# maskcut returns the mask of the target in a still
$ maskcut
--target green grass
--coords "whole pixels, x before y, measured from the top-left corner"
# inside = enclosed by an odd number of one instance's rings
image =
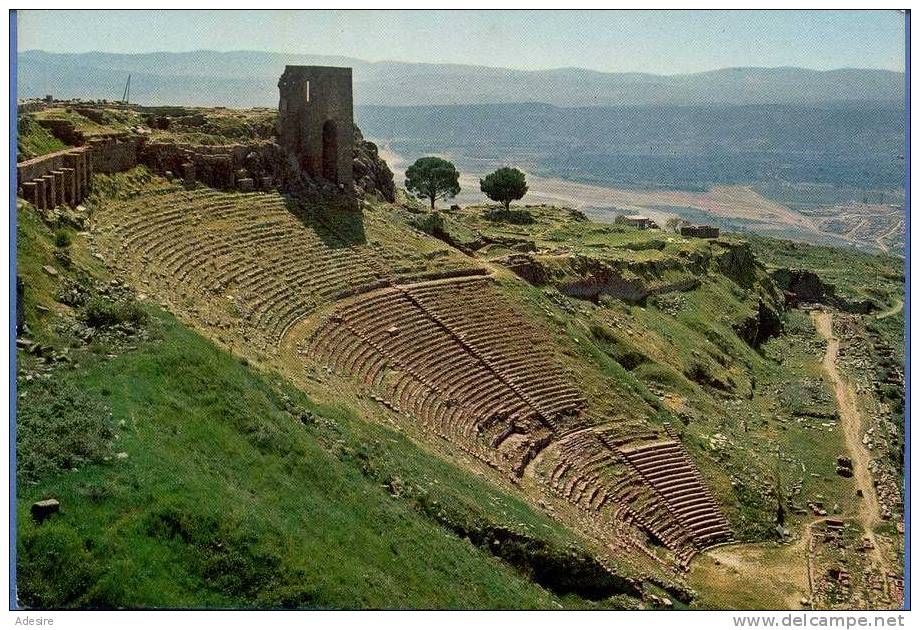
[[[17,133],[17,161],[23,161],[65,149],[68,145],[57,138],[48,130],[38,124],[34,118],[30,116],[19,117]]]
[[[578,536],[516,498],[420,449],[403,435],[359,418],[345,408],[317,406],[277,375],[263,373],[218,348],[150,305],[137,316],[138,305],[93,300],[71,311],[53,299],[61,284],[85,271],[100,274],[84,256],[79,238],[71,243],[82,269],[50,276],[40,268],[54,255],[56,235],[28,205],[20,208],[18,271],[27,282],[27,322],[54,351],[69,351],[70,361],[46,366],[43,358],[19,352],[17,566],[20,601],[26,607],[104,608],[123,607],[491,608],[634,607],[638,600],[617,593],[630,588],[618,577],[601,569]],[[58,323],[69,318],[87,319],[96,312],[98,326],[131,324],[148,332],[135,342],[113,347],[103,338],[88,347],[58,334]],[[40,524],[30,519],[29,505],[47,496],[61,500],[61,513]]]
[[[873,299],[883,308],[894,304],[894,300],[899,297],[903,298],[905,274],[903,258],[884,254],[869,253],[852,250],[785,241],[753,235],[750,240],[755,253],[764,264],[771,268],[787,267],[794,269],[809,269],[818,274],[822,281],[833,284],[838,294],[849,299]]]
[[[20,424],[20,449],[29,449],[30,470],[66,469],[20,485],[18,505],[19,593],[26,607],[216,607],[425,608],[541,608],[592,604],[571,595],[564,599],[534,583],[511,565],[444,526],[461,522],[471,532],[501,527],[542,543],[551,556],[570,554],[571,535],[544,517],[436,458],[423,453],[397,433],[364,423],[341,409],[318,408],[278,380],[261,376],[166,316],[156,316],[160,339],[112,360],[55,375],[44,401],[58,401],[66,411],[64,423],[31,400],[39,388],[27,385],[24,406],[66,436],[94,434],[113,439],[103,460],[94,444],[95,463],[80,464],[79,449],[64,439],[51,449],[31,450],[36,440],[34,423]],[[50,495],[62,501],[62,513],[40,526],[29,519],[28,505]]]

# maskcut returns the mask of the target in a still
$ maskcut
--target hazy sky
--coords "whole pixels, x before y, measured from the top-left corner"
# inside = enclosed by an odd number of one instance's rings
[[[626,11],[542,12],[504,11],[56,11],[19,11],[19,50],[40,49],[56,52],[83,52],[94,50],[120,53],[206,49],[219,50],[253,50],[350,56],[372,61],[386,60],[475,64],[530,69],[581,67],[606,71],[634,71],[670,74],[736,66],[799,66],[817,69],[849,67],[904,70],[904,15],[894,11]]]

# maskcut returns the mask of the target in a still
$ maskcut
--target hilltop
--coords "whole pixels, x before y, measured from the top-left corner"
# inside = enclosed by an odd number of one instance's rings
[[[474,180],[500,165],[511,163],[544,181],[542,201],[575,205],[597,216],[627,211],[659,216],[678,215],[692,222],[715,224],[727,230],[896,253],[904,248],[904,74],[884,71],[845,69],[821,72],[797,68],[733,68],[695,74],[667,76],[605,73],[573,68],[530,72],[473,66],[368,62],[344,58],[252,52],[151,53],[142,55],[91,53],[71,55],[26,51],[20,55],[19,97],[121,97],[127,75],[132,74],[132,100],[149,106],[206,105],[274,108],[276,104],[276,69],[283,63],[321,63],[353,67],[355,120],[367,136],[392,155],[414,156],[431,154],[446,155]]]

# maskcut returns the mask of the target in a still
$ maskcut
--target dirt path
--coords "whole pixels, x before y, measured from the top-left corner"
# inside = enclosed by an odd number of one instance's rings
[[[803,601],[812,600],[809,559],[812,526],[823,519],[817,518],[803,524],[801,537],[791,545],[778,547],[767,544],[736,544],[710,550],[693,561],[691,580],[705,587],[712,601],[705,602],[715,607],[734,607],[745,608],[768,607],[801,608]],[[863,496],[856,516],[861,523],[865,535],[872,543],[871,560],[880,571],[884,565],[873,529],[881,522],[879,506],[869,470],[870,455],[862,442],[863,428],[854,388],[838,371],[836,363],[841,341],[834,337],[832,315],[825,311],[811,314],[818,332],[828,342],[823,367],[834,389],[846,446],[853,463],[854,479]]]
[[[864,533],[873,544],[872,558],[880,569],[883,565],[881,555],[875,536],[874,529],[881,521],[879,505],[869,469],[870,455],[862,442],[863,429],[861,415],[859,411],[853,386],[841,376],[836,365],[840,342],[833,334],[832,315],[826,311],[812,311],[812,317],[819,333],[827,342],[827,348],[823,361],[823,366],[833,386],[846,445],[853,463],[853,470],[855,482],[862,495],[862,500],[859,504],[858,516],[863,525]]]
[[[876,315],[876,320],[881,320],[894,315],[900,312],[903,308],[904,304],[901,299],[897,299],[896,304],[884,311]]]
[[[875,240],[876,243],[883,252],[887,253],[889,252],[889,248],[885,241],[889,237],[905,227],[904,221],[899,220],[886,232],[878,236]]]

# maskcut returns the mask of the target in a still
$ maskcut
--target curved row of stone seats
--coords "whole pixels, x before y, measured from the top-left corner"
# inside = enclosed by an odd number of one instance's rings
[[[475,278],[455,283],[455,290],[444,296],[437,285],[411,285],[405,290],[493,369],[497,371],[552,423],[557,417],[575,412],[584,405],[584,397],[560,368],[551,351],[551,343],[546,334],[532,326],[522,314],[508,304],[491,285]],[[565,429],[565,425],[554,428]]]
[[[387,290],[371,297],[352,307],[339,312],[340,319],[362,339],[381,349],[391,359],[390,364],[402,366],[403,371],[438,391],[445,400],[453,396],[466,399],[464,387],[465,383],[491,379],[491,375],[484,373],[483,367],[458,344],[400,292]],[[380,364],[365,365],[351,362],[349,353],[340,356],[345,367],[366,384],[372,384],[379,381]],[[466,380],[451,382],[442,378],[450,373],[464,373]],[[432,414],[422,413],[429,421],[441,417],[439,412],[448,408],[445,404]],[[394,393],[407,386],[398,379],[395,383]],[[399,398],[406,399],[405,392]]]
[[[555,493],[588,512],[600,513],[603,520],[626,519],[671,550],[679,567],[683,568],[696,551],[692,535],[659,497],[656,491],[602,437],[602,432],[592,427],[563,436],[544,451],[544,456],[549,462],[545,467],[547,484]],[[642,540],[634,540],[634,544],[641,545]]]
[[[261,332],[271,343],[276,343],[294,322],[309,314],[319,304],[345,288],[373,280],[381,274],[362,249],[371,249],[365,244],[342,246],[326,228],[306,224],[291,212],[287,200],[281,195],[226,193],[206,188],[188,190],[177,186],[160,186],[149,195],[139,194],[117,203],[119,215],[132,217],[116,224],[115,234],[120,240],[120,252],[139,266],[142,277],[159,282],[179,296],[211,292],[215,301],[225,292],[238,302],[241,311],[248,314],[248,326]]]
[[[609,450],[597,437],[592,429],[561,438],[554,446],[554,452],[558,453],[554,467],[549,477],[550,486],[566,499],[578,504],[587,498],[584,508],[600,509],[613,500],[619,503],[626,502],[636,490],[638,479],[629,468],[623,467],[615,452]]]
[[[698,551],[694,544],[692,539],[685,530],[676,525],[673,516],[669,518],[661,505],[653,503],[651,506],[647,506],[640,510],[628,508],[624,511],[628,514],[627,520],[633,523],[641,530],[652,533],[656,539],[673,552],[676,565],[682,569],[686,569],[691,559]]]
[[[702,549],[732,540],[730,526],[682,445],[677,440],[661,440],[630,448],[622,448],[620,452],[646,481],[657,491],[672,514],[676,516],[683,528],[692,534],[695,548]]]
[[[588,511],[598,512],[608,506],[626,506],[632,520],[673,551],[681,566],[696,552],[693,535],[652,488],[622,460],[620,455],[593,429],[572,432],[552,443],[554,433],[531,400],[539,395],[524,396],[496,370],[505,370],[504,353],[496,353],[495,345],[501,344],[509,355],[527,354],[519,347],[527,337],[480,336],[475,333],[477,316],[483,328],[494,324],[491,296],[481,297],[490,290],[488,282],[480,278],[462,278],[444,282],[423,282],[413,285],[372,289],[343,305],[314,332],[310,346],[338,369],[382,393],[390,408],[412,417],[437,434],[494,464],[519,474],[528,461],[550,443],[556,464],[548,480],[551,488],[568,501]],[[562,379],[535,377],[528,385],[539,391]],[[477,287],[478,298],[462,305],[457,296],[469,296],[468,287]],[[475,351],[488,338],[491,363]],[[449,317],[452,308],[465,311],[462,316]]]
[[[311,350],[325,357],[326,361],[338,371],[355,377],[370,391],[382,391],[386,396],[374,396],[377,400],[396,412],[409,415],[428,430],[493,465],[497,462],[495,455],[481,439],[471,439],[464,435],[463,427],[452,423],[446,416],[447,411],[466,410],[462,404],[450,400],[444,391],[423,374],[421,369],[405,365],[363,332],[335,318],[326,321],[324,325],[316,331],[310,343]]]
[[[476,286],[480,292],[491,290],[490,281],[482,277],[459,277],[377,289],[360,295],[341,307],[315,331],[311,341],[312,347],[343,371],[384,393],[392,405],[439,433],[451,435],[480,450],[485,447],[494,451],[489,459],[503,458],[518,473],[548,440],[552,430],[545,418],[547,414],[534,405],[520,386],[508,378],[506,365],[493,366],[485,359],[433,311],[442,311],[437,299],[456,306],[460,287]],[[490,328],[497,326],[488,308],[476,309],[478,301],[466,318],[467,325]],[[502,339],[499,331],[491,336],[511,355],[523,349],[514,347],[515,337]],[[533,386],[559,382],[561,377],[553,380],[534,378]],[[551,364],[539,367],[539,375],[559,369]],[[372,347],[373,351],[361,347],[363,343]]]
[[[122,203],[116,236],[124,241],[123,256],[167,297],[207,299],[214,311],[224,310],[229,299],[238,307],[240,332],[247,340],[259,330],[259,343],[276,344],[291,326],[325,302],[345,297],[315,329],[302,348],[322,358],[337,371],[355,377],[375,400],[505,472],[520,476],[529,462],[548,447],[552,489],[580,508],[608,519],[628,519],[672,549],[678,558],[689,558],[697,546],[691,530],[699,537],[707,536],[707,512],[694,502],[664,501],[662,493],[683,491],[685,482],[660,475],[659,489],[623,460],[618,448],[629,442],[611,444],[603,431],[585,429],[584,398],[555,359],[551,339],[502,298],[491,279],[478,275],[437,278],[397,277],[396,271],[416,272],[404,259],[396,267],[377,243],[351,242],[317,219],[315,223],[297,218],[280,195],[177,189],[136,196]],[[648,474],[663,472],[652,461]]]

